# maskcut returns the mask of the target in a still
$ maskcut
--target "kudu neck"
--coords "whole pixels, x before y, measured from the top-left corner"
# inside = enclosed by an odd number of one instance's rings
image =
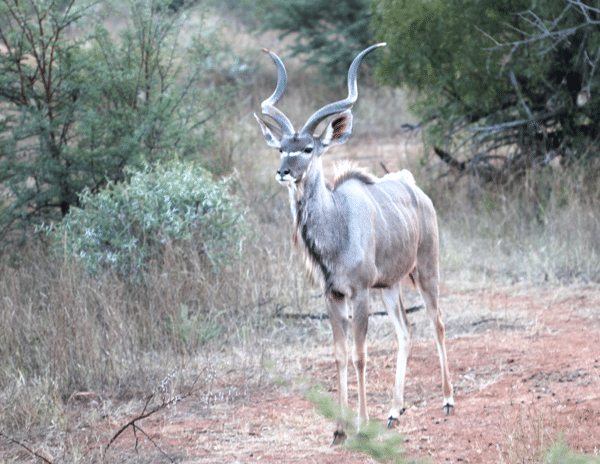
[[[298,205],[302,205],[306,208],[330,209],[333,204],[332,193],[327,187],[325,182],[322,165],[321,158],[317,157],[311,163],[297,189],[296,189],[293,201]]]

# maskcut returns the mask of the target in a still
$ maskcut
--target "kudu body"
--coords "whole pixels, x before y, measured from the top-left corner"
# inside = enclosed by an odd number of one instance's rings
[[[279,148],[282,163],[275,178],[288,188],[294,223],[294,242],[303,249],[308,270],[313,280],[321,283],[325,291],[327,310],[332,327],[341,407],[344,415],[348,407],[347,372],[347,337],[351,312],[354,344],[352,357],[358,380],[358,426],[368,421],[366,402],[365,371],[367,361],[366,338],[369,314],[369,293],[371,289],[380,289],[394,328],[398,347],[395,387],[387,426],[392,425],[404,411],[404,388],[409,338],[409,326],[401,300],[400,283],[408,274],[419,287],[434,328],[442,375],[443,405],[445,413],[451,413],[454,402],[446,356],[444,336],[445,331],[438,303],[438,233],[436,215],[432,202],[416,185],[411,174],[405,170],[377,179],[359,170],[349,169],[339,176],[331,190],[325,183],[321,160],[322,153],[330,146],[344,143],[352,133],[352,116],[350,109],[357,98],[357,71],[364,56],[384,43],[367,48],[355,58],[348,72],[349,98],[328,105],[313,114],[300,132],[295,132],[288,118],[274,106],[281,97],[287,84],[286,72],[282,62],[275,54],[267,51],[277,66],[278,82],[274,94],[262,103],[262,112],[276,121],[275,125],[256,116],[268,145]],[[340,417],[334,437],[334,443],[345,438],[345,419]],[[315,127],[330,115],[334,117],[320,136],[314,136]]]

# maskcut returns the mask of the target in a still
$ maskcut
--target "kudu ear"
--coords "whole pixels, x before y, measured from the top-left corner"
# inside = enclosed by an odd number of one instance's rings
[[[254,115],[258,122],[261,128],[264,137],[268,145],[274,147],[279,148],[282,136],[282,132],[280,128],[263,120],[254,113]]]
[[[334,116],[334,117],[330,122],[321,136],[321,141],[324,147],[335,145],[339,145],[345,143],[350,137],[352,133],[353,123],[353,117],[350,110],[347,110]]]

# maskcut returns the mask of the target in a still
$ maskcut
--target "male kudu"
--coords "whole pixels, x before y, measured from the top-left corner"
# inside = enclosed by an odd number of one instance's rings
[[[347,334],[351,307],[354,345],[352,356],[358,380],[358,427],[368,421],[365,385],[366,341],[369,313],[369,289],[380,289],[394,328],[398,347],[395,388],[387,426],[392,425],[404,411],[404,386],[409,338],[409,326],[401,300],[400,283],[407,275],[418,284],[434,328],[441,367],[444,412],[450,415],[454,403],[444,341],[445,331],[438,303],[438,232],[436,214],[431,201],[416,185],[411,174],[406,169],[377,179],[357,169],[347,170],[337,178],[333,187],[329,189],[324,180],[321,156],[328,147],[346,142],[351,135],[353,124],[351,108],[357,98],[357,71],[365,55],[382,44],[377,44],[366,49],[355,58],[348,72],[348,98],[325,106],[312,115],[300,131],[296,132],[288,118],[274,106],[285,92],[287,77],[283,63],[274,53],[267,51],[277,66],[278,81],[274,93],[262,103],[262,112],[276,123],[266,121],[255,115],[268,145],[278,148],[281,154],[281,164],[275,178],[288,188],[294,223],[293,241],[303,249],[309,275],[323,286],[334,339],[334,355],[337,367],[340,401],[344,417],[348,407],[347,372]],[[338,422],[334,437],[334,444],[345,438],[345,420],[343,416]],[[317,126],[329,116],[333,117],[321,135],[314,135]]]

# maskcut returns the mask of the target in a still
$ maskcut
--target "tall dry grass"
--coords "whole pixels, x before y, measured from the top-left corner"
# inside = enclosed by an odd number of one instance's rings
[[[162,375],[176,367],[194,367],[196,357],[231,348],[251,349],[255,341],[267,336],[273,325],[273,313],[286,306],[304,307],[310,291],[304,284],[302,274],[298,273],[288,234],[278,236],[286,227],[265,227],[247,240],[240,258],[221,266],[217,273],[208,269],[199,250],[191,243],[171,244],[161,261],[152,266],[141,282],[125,282],[110,274],[99,277],[91,277],[75,262],[67,257],[51,256],[43,246],[30,246],[16,265],[5,262],[0,266],[0,284],[3,297],[0,302],[0,396],[3,405],[0,422],[4,433],[21,433],[35,426],[47,426],[56,421],[60,407],[73,393],[104,390],[151,390]]]
[[[441,265],[444,272],[454,274],[461,280],[476,285],[487,282],[509,283],[528,282],[532,284],[554,283],[561,284],[600,282],[600,214],[600,184],[597,167],[575,168],[568,171],[558,168],[533,171],[518,183],[474,192],[471,183],[466,179],[457,185],[450,182],[429,183],[430,193],[437,205],[440,222],[442,249]]]

